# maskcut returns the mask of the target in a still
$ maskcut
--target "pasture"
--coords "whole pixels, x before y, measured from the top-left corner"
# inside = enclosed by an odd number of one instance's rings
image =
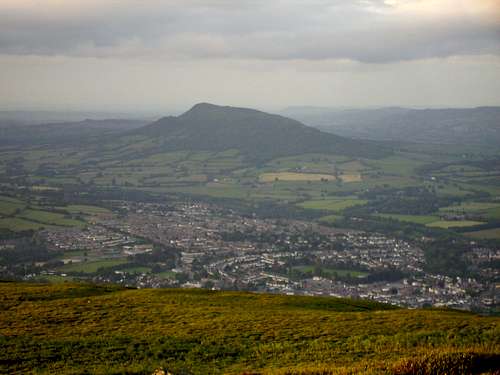
[[[327,215],[318,219],[319,222],[329,224],[334,223],[343,217],[339,215]]]
[[[15,217],[11,217],[7,218],[0,218],[0,228],[7,229],[16,232],[21,231],[34,230],[38,230],[43,228],[47,228],[52,227],[49,225],[35,222]]]
[[[362,205],[367,203],[367,200],[365,200],[354,198],[348,198],[344,199],[340,198],[331,199],[327,199],[317,200],[310,200],[297,204],[301,207],[308,209],[325,210],[339,213],[343,211],[344,209],[358,205]]]
[[[495,228],[493,229],[489,229],[464,233],[468,236],[472,238],[481,239],[490,239],[494,240],[496,239],[500,239],[500,228]]]
[[[470,227],[484,224],[484,222],[473,221],[469,220],[441,220],[433,222],[427,224],[428,227],[443,228],[447,229],[449,228]]]
[[[106,213],[110,213],[110,211],[101,207],[85,205],[70,205],[62,207],[49,207],[36,205],[32,203],[38,201],[34,195],[33,199],[24,201],[20,198],[16,198],[0,196],[0,227],[14,231],[37,230],[44,228],[61,227],[84,227],[86,223],[74,215],[92,215]]]
[[[72,273],[94,273],[100,268],[105,268],[120,265],[127,263],[127,259],[103,259],[96,261],[81,262],[75,263],[69,263],[57,269],[61,272]]]
[[[328,174],[308,173],[283,172],[275,172],[273,173],[264,173],[259,176],[259,180],[262,182],[288,181],[336,181],[336,176]]]
[[[60,208],[70,213],[75,214],[93,215],[100,214],[107,214],[111,212],[107,209],[102,207],[87,205],[67,205],[69,206],[62,207]]]
[[[63,226],[67,227],[76,226],[84,226],[84,222],[67,217],[65,214],[47,211],[30,209],[27,209],[20,212],[17,216],[20,218],[35,222],[56,226]]]
[[[392,219],[400,221],[407,222],[424,225],[436,222],[439,220],[439,216],[429,215],[411,215],[389,214],[378,214],[375,216]]]

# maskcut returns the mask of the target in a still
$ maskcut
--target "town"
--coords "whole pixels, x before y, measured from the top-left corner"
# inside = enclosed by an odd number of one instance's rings
[[[59,255],[56,261],[37,262],[37,268],[22,277],[27,280],[50,278],[73,280],[89,280],[102,283],[111,282],[138,288],[163,287],[207,288],[215,290],[243,290],[294,295],[327,296],[369,299],[414,308],[429,306],[455,308],[469,310],[482,310],[499,303],[499,292],[494,283],[483,281],[498,279],[499,273],[497,268],[480,267],[482,278],[470,277],[454,277],[426,272],[424,252],[418,246],[382,234],[340,229],[300,220],[268,219],[241,215],[232,210],[212,204],[177,202],[165,204],[116,201],[112,213],[98,214],[89,219],[86,228],[50,229],[41,232],[40,237],[46,242],[49,252]],[[468,262],[480,264],[500,259],[500,249],[475,247],[473,242]]]

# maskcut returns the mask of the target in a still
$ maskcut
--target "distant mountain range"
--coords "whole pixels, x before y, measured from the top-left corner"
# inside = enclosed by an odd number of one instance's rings
[[[152,121],[159,117],[150,113],[142,112],[106,112],[84,111],[54,111],[32,110],[0,110],[0,127],[2,127],[6,124],[27,125],[35,125],[46,124],[65,123],[80,122],[87,119],[98,120],[116,119],[135,120],[147,120]]]
[[[146,119],[107,119],[97,118],[74,121],[83,114],[64,113],[0,111],[0,144],[6,145],[25,144],[51,144],[66,142],[104,141],[110,137],[115,138],[128,134],[158,137],[166,149],[221,150],[229,148],[239,149],[242,153],[264,159],[276,156],[319,152],[368,157],[379,156],[385,147],[375,143],[358,140],[383,141],[395,141],[442,144],[474,145],[497,148],[500,143],[500,107],[484,107],[456,109],[414,109],[394,107],[374,109],[336,109],[320,107],[290,107],[280,112],[281,116],[250,109],[220,106],[201,102],[182,115],[166,117],[152,123]],[[44,121],[49,118],[55,122]]]
[[[363,157],[376,157],[386,154],[386,150],[374,143],[354,140],[323,132],[288,118],[251,109],[222,106],[205,103],[200,103],[178,117],[165,117],[147,126],[134,130],[134,134],[160,139],[163,150],[194,150],[223,151],[229,149],[236,149],[249,158],[257,160],[264,160],[282,156],[310,153],[329,153]]]
[[[84,143],[88,141],[97,141],[110,136],[120,134],[145,125],[149,122],[144,120],[109,119],[103,120],[94,120],[86,119],[86,120],[74,122],[62,122],[42,124],[28,124],[16,122],[12,120],[6,120],[0,121],[0,144],[4,145],[27,144],[48,144],[71,143]]]
[[[360,109],[344,109],[340,110],[314,107],[290,107],[280,113],[298,120],[306,124],[338,135],[360,139],[402,141],[450,144],[460,144],[494,146],[500,145],[500,107],[485,107],[458,109],[414,109],[402,108]]]
[[[194,151],[217,151],[236,150],[248,160],[259,162],[279,157],[309,153],[326,153],[359,157],[374,158],[387,155],[389,150],[375,142],[355,140],[324,132],[305,125],[296,120],[251,109],[221,106],[200,102],[182,115],[165,117],[151,123],[145,120],[134,120],[116,119],[50,123],[37,125],[13,122],[8,120],[0,121],[0,144],[13,146],[20,144],[76,145],[89,148],[99,145],[107,149],[122,149],[140,142],[148,147],[141,147],[141,154],[145,155],[157,153],[183,150]]]

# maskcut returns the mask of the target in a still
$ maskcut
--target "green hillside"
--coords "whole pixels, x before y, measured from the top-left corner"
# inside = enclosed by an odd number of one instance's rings
[[[263,161],[278,157],[308,153],[328,153],[353,156],[372,157],[380,157],[389,154],[381,146],[371,142],[354,140],[322,132],[316,129],[306,126],[295,120],[251,109],[219,106],[201,102],[179,117],[165,117],[148,126],[136,130],[134,134],[150,137],[160,141],[160,150],[174,151],[179,150],[224,151],[231,149],[236,149],[251,160]]]
[[[202,290],[129,290],[116,287],[69,284],[51,285],[15,283],[1,283],[0,322],[0,373],[79,374],[151,374],[160,367],[167,369],[173,374],[323,374],[352,373],[396,374],[467,373],[494,373],[500,362],[500,318],[479,316],[468,313],[439,310],[405,310],[370,302],[327,298],[255,294],[236,292],[213,292]]]

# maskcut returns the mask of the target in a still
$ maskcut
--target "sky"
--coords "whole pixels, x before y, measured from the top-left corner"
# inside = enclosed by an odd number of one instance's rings
[[[199,101],[272,110],[293,106],[362,107],[393,106],[428,107],[471,107],[485,105],[500,105],[500,0],[0,0],[0,110],[33,110],[157,112],[183,111]]]

